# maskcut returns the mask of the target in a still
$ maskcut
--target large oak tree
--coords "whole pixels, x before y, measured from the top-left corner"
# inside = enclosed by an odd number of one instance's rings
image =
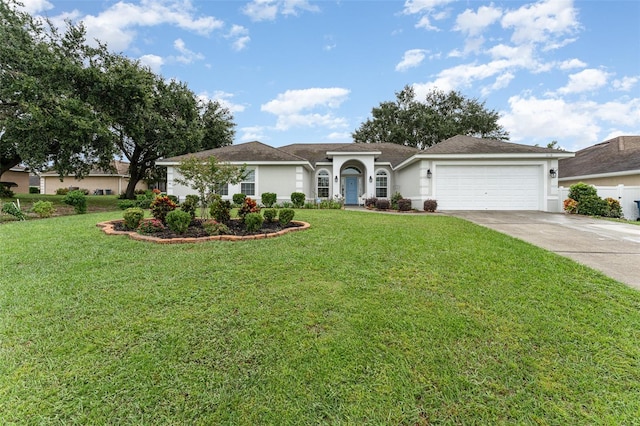
[[[487,109],[484,102],[466,98],[458,92],[452,90],[448,93],[435,89],[429,92],[424,100],[417,100],[413,87],[405,86],[403,90],[396,93],[396,100],[384,102],[372,109],[372,118],[367,119],[352,135],[355,142],[364,143],[392,143],[424,149],[456,135],[463,135],[502,140],[508,140],[508,134],[498,123],[499,115],[496,111]]]
[[[107,165],[113,156],[114,150],[110,132],[89,99],[96,75],[91,70],[91,59],[100,53],[101,48],[90,48],[85,42],[85,32],[82,25],[75,26],[68,23],[65,32],[58,31],[55,26],[45,20],[37,20],[19,10],[16,2],[2,0],[0,4],[0,174],[21,163],[25,163],[35,171],[53,167],[61,174],[75,174],[81,177],[88,172],[93,164]]]

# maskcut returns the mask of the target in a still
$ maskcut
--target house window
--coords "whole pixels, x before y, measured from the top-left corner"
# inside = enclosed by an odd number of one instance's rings
[[[216,190],[216,192],[217,194],[223,196],[227,196],[229,195],[228,188],[228,184],[220,184]]]
[[[323,170],[318,173],[317,182],[317,193],[319,198],[329,198],[329,192],[330,178],[329,173],[325,170]]]
[[[388,197],[388,177],[386,171],[378,171],[376,174],[376,197],[380,198],[384,198]]]
[[[247,175],[243,182],[241,182],[241,193],[247,196],[255,196],[255,170],[250,170],[252,171],[248,171]]]

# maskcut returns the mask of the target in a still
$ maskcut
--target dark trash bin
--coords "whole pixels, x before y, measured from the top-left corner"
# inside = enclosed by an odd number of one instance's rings
[[[635,220],[640,221],[640,200],[634,200],[634,201],[636,204],[639,210],[639,217]]]

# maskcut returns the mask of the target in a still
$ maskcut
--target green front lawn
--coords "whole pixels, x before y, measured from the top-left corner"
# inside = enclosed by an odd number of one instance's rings
[[[0,416],[3,424],[441,424],[632,424],[640,418],[640,293],[567,259],[462,220],[436,215],[392,215],[337,210],[296,210],[296,218],[312,223],[312,229],[273,239],[239,242],[213,242],[189,245],[158,245],[103,234],[94,224],[121,217],[121,211],[0,224]]]

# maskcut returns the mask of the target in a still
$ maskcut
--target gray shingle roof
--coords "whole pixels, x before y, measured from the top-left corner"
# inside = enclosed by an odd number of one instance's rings
[[[371,144],[365,143],[322,143],[318,144],[294,144],[281,147],[280,149],[295,155],[305,158],[310,161],[313,166],[318,162],[330,161],[326,152],[381,152],[377,157],[375,161],[389,163],[395,166],[421,151],[415,148],[389,143],[375,143]]]
[[[550,148],[519,144],[497,140],[487,139],[458,135],[430,147],[423,151],[424,154],[513,154],[530,153],[534,154],[539,153],[558,153],[559,150]]]
[[[575,152],[575,157],[571,158],[561,159],[559,163],[559,178],[565,178],[576,176],[581,176],[637,170],[640,174],[640,136],[620,136]]]
[[[274,161],[288,161],[303,162],[305,159],[277,148],[256,141],[234,145],[230,145],[223,147],[164,159],[160,162],[179,162],[184,159],[194,156],[198,158],[206,159],[212,156],[221,161],[232,162]]]

